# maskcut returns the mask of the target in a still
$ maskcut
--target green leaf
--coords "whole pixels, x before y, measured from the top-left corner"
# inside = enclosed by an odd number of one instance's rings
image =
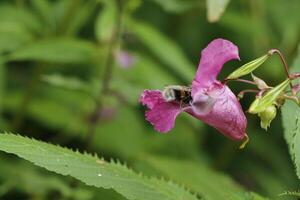
[[[1,21],[0,19],[0,53],[7,53],[13,51],[23,45],[30,42],[33,38],[33,36],[30,32],[23,24],[16,22],[9,22]]]
[[[54,86],[63,88],[71,90],[77,90],[87,92],[90,94],[92,93],[92,90],[90,89],[90,85],[89,85],[78,78],[76,77],[70,77],[64,76],[60,74],[53,74],[51,75],[44,75],[42,78],[42,80],[49,84]]]
[[[226,175],[211,169],[207,164],[188,160],[177,160],[170,158],[159,156],[144,155],[140,158],[160,172],[164,174],[170,178],[182,183],[193,191],[198,193],[203,199],[208,200],[226,199],[227,200],[244,200],[265,199],[258,195],[248,192],[236,183]]]
[[[111,37],[114,32],[115,27],[117,19],[117,8],[116,1],[114,0],[108,0],[110,1],[105,1],[103,2],[104,6],[102,10],[100,11],[96,21],[95,30],[98,41],[102,41],[106,42],[110,40]]]
[[[23,25],[27,28],[35,33],[40,33],[42,29],[43,31],[42,25],[38,19],[33,13],[33,12],[25,7],[18,7],[7,5],[1,5],[0,8],[0,21],[8,23],[19,23]]]
[[[74,1],[70,1],[75,4],[79,2],[86,2],[73,6],[76,7],[77,5],[77,9],[73,10],[72,6],[68,11],[67,11],[70,16],[66,16],[65,21],[62,21],[62,26],[63,32],[65,29],[65,33],[69,35],[74,35],[78,33],[89,21],[92,17],[94,13],[94,11],[97,7],[96,5],[98,1],[97,0],[85,1],[78,1],[72,0]]]
[[[141,22],[131,20],[130,26],[137,36],[141,42],[151,50],[154,55],[159,58],[162,62],[168,66],[170,70],[176,73],[182,77],[186,82],[190,82],[194,75],[196,70],[196,66],[194,67],[192,63],[187,59],[180,47],[166,36],[152,26],[148,24]]]
[[[231,0],[206,0],[207,8],[207,17],[209,22],[214,22],[218,21],[224,12],[227,6],[230,1]]]
[[[251,105],[249,109],[249,113],[256,114],[265,111],[265,109],[272,105],[276,103],[276,101],[278,98],[289,84],[291,80],[287,79],[285,81],[273,88],[266,92],[267,93],[260,98],[256,98],[254,102]]]
[[[256,69],[262,64],[269,58],[270,54],[266,54],[266,55],[260,57],[240,67],[236,70],[231,73],[226,79],[236,79],[240,77],[248,74],[252,72]]]
[[[9,134],[2,134],[0,137],[0,150],[16,155],[48,170],[59,174],[72,176],[88,185],[107,189],[111,188],[130,200],[135,200],[139,199],[148,200],[179,200],[183,199],[194,200],[198,200],[195,196],[169,181],[169,182],[152,178],[147,178],[134,172],[118,162],[107,162],[97,157],[86,154],[82,154],[67,149],[42,142],[20,136]]]
[[[55,16],[53,14],[53,7],[50,3],[49,1],[45,0],[31,0],[31,2],[37,14],[39,15],[43,22],[44,23],[46,24],[45,28],[49,28],[50,27],[53,32],[56,22]]]
[[[33,166],[29,163],[23,160],[14,160],[4,159],[0,158],[1,165],[0,167],[0,171],[5,171],[5,174],[0,174],[0,178],[2,182],[8,183],[9,189],[17,189],[33,195],[38,196],[42,199],[46,199],[46,196],[55,191],[59,192],[64,198],[85,199],[91,199],[92,191],[90,190],[78,188],[74,190],[67,179],[63,179],[57,175],[57,176],[46,174],[39,170],[36,170],[37,167]],[[0,189],[0,196],[1,192],[6,193]],[[84,196],[88,196],[90,198],[84,198]],[[10,166],[14,166],[13,168]]]
[[[48,62],[67,63],[78,63],[91,62],[93,58],[95,51],[95,46],[89,42],[76,39],[62,38],[58,38],[56,39],[51,39],[38,41],[29,45],[23,47],[17,50],[11,54],[8,58],[11,61],[16,61],[31,60]]]
[[[284,105],[282,109],[282,119],[284,130],[284,136],[286,140],[289,147],[289,151],[294,162],[298,178],[300,179],[300,120],[300,113],[299,106],[294,103],[295,102],[287,101]],[[299,45],[298,51],[298,55],[296,59],[293,64],[293,67],[291,68],[291,72],[299,72],[300,70],[300,47]]]

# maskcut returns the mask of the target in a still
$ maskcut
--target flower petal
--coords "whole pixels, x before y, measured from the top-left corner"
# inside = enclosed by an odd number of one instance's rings
[[[140,102],[144,105],[146,105],[149,109],[153,109],[154,106],[159,103],[164,102],[164,99],[162,98],[161,91],[159,90],[144,90],[144,91],[141,96],[140,98]]]
[[[149,108],[145,115],[147,120],[151,123],[158,132],[165,133],[171,130],[174,126],[176,117],[181,111],[180,105],[175,103],[170,102],[166,102],[163,98],[160,91],[158,90],[145,90],[141,97],[140,101]]]
[[[188,113],[201,120],[206,123],[215,128],[223,134],[228,137],[235,140],[240,140],[244,138],[246,134],[245,129],[246,131],[247,121],[240,104],[236,97],[228,87],[216,81],[205,93],[210,97],[208,101],[212,101],[212,98],[215,102],[210,112],[206,113],[197,112],[197,109],[194,108],[187,110]],[[197,101],[197,97],[201,94],[195,95]],[[202,92],[205,90],[200,90],[197,92]],[[197,105],[192,106],[198,106]]]
[[[205,115],[211,112],[217,100],[215,99],[217,98],[213,98],[207,94],[203,92],[197,92],[193,99],[192,106],[194,112],[200,115]]]
[[[201,53],[201,57],[200,61],[196,75],[194,79],[194,82],[198,82],[199,86],[205,87],[209,86],[211,83],[215,81],[223,65],[228,61],[234,59],[239,59],[238,48],[231,42],[227,40],[221,39],[216,39],[209,43],[208,45]]]

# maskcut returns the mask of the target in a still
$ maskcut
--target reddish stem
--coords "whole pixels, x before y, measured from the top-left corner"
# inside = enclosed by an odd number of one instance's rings
[[[255,85],[256,85],[256,83],[252,81],[244,79],[226,79],[221,83],[226,84],[228,83],[226,82],[232,81],[236,81],[250,84]]]
[[[273,55],[275,52],[278,56],[279,55],[281,61],[284,66],[285,72],[287,77],[290,79],[291,77],[289,73],[289,68],[286,61],[285,60],[284,56],[283,55],[280,51],[281,50],[275,49],[271,49],[268,53],[271,55]],[[290,83],[290,87],[292,88],[293,86],[291,82]]]

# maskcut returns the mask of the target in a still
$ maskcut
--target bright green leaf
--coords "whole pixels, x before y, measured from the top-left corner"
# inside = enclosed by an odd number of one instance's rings
[[[118,162],[107,162],[97,157],[86,154],[82,154],[67,149],[31,139],[11,134],[2,134],[0,137],[0,150],[17,155],[18,156],[48,170],[59,174],[72,176],[88,185],[108,189],[113,189],[130,200],[135,200],[139,199],[148,200],[180,200],[184,199],[193,200],[198,200],[195,196],[175,184],[154,178],[147,178],[134,172]]]
[[[270,55],[268,54],[265,55],[260,57],[240,67],[236,70],[231,73],[226,79],[236,79],[240,77],[248,74],[252,72],[256,69],[268,59]]]

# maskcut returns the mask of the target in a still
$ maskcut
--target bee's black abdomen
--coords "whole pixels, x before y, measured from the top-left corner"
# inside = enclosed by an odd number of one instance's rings
[[[191,95],[191,91],[183,90],[178,90],[174,89],[175,98],[177,102],[181,102],[185,104],[189,104],[192,99]]]
[[[179,90],[175,90],[174,88],[173,92],[174,91],[176,101],[180,101],[182,97],[182,92]]]

